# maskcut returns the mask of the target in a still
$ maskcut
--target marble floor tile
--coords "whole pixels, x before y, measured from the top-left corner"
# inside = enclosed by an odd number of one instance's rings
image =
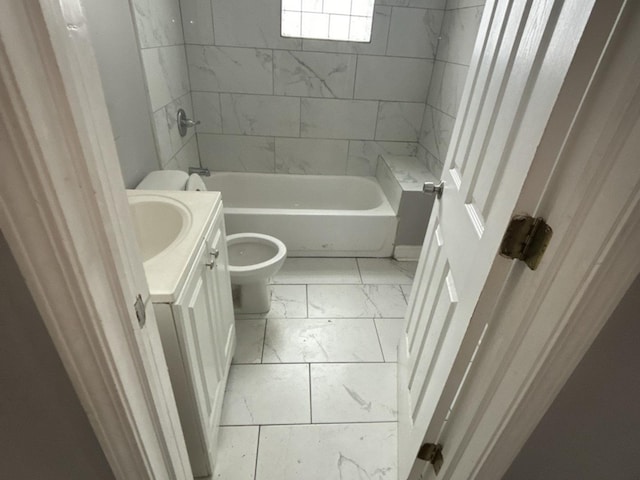
[[[273,278],[272,282],[276,284],[358,284],[362,283],[355,258],[288,258],[279,273]]]
[[[256,480],[390,480],[397,477],[396,456],[397,440],[396,423],[315,425],[261,427]]]
[[[399,285],[308,285],[308,306],[310,318],[359,318],[363,317],[376,318],[384,317],[391,318],[403,317],[406,309],[406,302]]]
[[[237,341],[235,353],[233,359],[233,364],[238,364],[261,363],[264,339],[266,319],[244,319],[236,322],[236,335]]]
[[[401,289],[404,295],[407,302],[408,304],[410,297],[410,296],[412,289],[412,285],[401,285]]]
[[[255,426],[241,426],[239,427],[220,427],[217,449],[217,459],[212,479],[231,480],[254,480],[258,443],[259,427]]]
[[[282,319],[271,319],[267,321],[267,325],[263,358],[263,363],[324,362],[374,362],[383,360],[373,320],[369,318],[349,319],[300,319],[296,320]]]
[[[259,318],[307,318],[307,289],[306,285],[272,285],[271,307],[269,312],[265,314],[236,314],[236,319]]]
[[[221,425],[253,425],[310,423],[309,372],[309,367],[305,364],[288,364],[286,365],[231,365],[223,405]]]
[[[397,362],[397,348],[403,331],[404,319],[399,319],[395,318],[391,319],[385,318],[374,319],[382,349],[385,362]]]
[[[357,260],[362,278],[364,284],[396,284],[411,285],[417,266],[417,262],[401,262],[392,259],[358,258]]]
[[[312,423],[343,423],[393,421],[397,421],[397,401],[396,376],[397,364],[390,363],[352,364],[311,364],[311,387]]]

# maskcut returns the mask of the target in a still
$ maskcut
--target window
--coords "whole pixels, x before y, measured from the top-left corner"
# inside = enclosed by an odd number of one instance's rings
[[[281,32],[284,37],[323,39],[360,42],[370,42],[371,34],[374,4],[374,0],[282,0],[282,19]]]

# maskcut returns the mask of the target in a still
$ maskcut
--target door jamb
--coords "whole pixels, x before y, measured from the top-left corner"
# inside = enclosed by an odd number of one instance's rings
[[[136,253],[134,233],[99,74],[80,0],[43,0],[31,2],[4,1],[0,24],[0,155],[3,165],[0,177],[0,226],[101,446],[117,479],[177,479],[192,478],[188,457],[140,257]],[[147,320],[144,329],[139,327],[133,304],[138,293],[145,299]]]

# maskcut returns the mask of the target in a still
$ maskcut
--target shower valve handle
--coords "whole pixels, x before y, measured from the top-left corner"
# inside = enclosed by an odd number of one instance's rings
[[[200,121],[195,121],[188,118],[184,109],[180,108],[177,113],[177,121],[178,129],[180,136],[185,137],[187,130],[187,128],[194,127],[200,123]]]

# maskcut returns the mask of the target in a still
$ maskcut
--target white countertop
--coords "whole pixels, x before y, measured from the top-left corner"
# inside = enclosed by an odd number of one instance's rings
[[[198,248],[203,240],[207,229],[221,205],[221,196],[219,192],[181,191],[128,190],[126,194],[130,197],[164,197],[180,203],[188,209],[191,215],[191,220],[189,226],[176,242],[164,251],[142,263],[143,264],[149,287],[152,303],[170,303],[175,301],[186,279]]]

